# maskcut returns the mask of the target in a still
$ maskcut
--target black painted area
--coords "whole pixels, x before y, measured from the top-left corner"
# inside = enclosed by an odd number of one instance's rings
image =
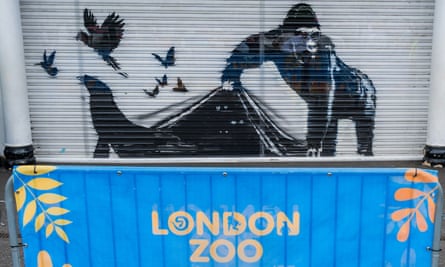
[[[121,111],[115,102],[111,89],[103,82],[91,76],[85,75],[78,78],[84,83],[90,94],[90,111],[94,127],[98,135],[98,140],[93,156],[97,158],[109,157],[112,150],[121,158],[131,158],[165,156],[185,156],[206,155],[243,156],[247,155],[258,156],[305,156],[307,148],[304,141],[295,139],[289,136],[272,121],[262,109],[260,105],[245,91],[227,91],[217,88],[204,97],[175,115],[149,128],[138,125],[129,120]]]
[[[304,156],[306,152],[306,147],[304,141],[298,140],[291,137],[286,134],[268,117],[257,103],[249,97],[247,92],[231,91],[226,91],[218,88],[209,95],[180,113],[168,119],[157,124],[156,126],[165,129],[169,129],[175,136],[179,136],[182,141],[196,144],[197,149],[196,154],[203,155],[225,155],[229,156],[252,155],[259,156],[266,155],[272,155],[277,156],[281,155]]]
[[[445,167],[445,147],[437,146],[432,146],[426,145],[424,149],[424,161],[429,164],[433,166],[437,166],[439,165],[443,167],[444,165]]]

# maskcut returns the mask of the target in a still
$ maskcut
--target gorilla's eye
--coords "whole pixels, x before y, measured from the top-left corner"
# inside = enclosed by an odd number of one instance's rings
[[[319,40],[320,38],[320,34],[321,36],[320,32],[314,32],[310,34],[310,38],[314,40]]]
[[[309,31],[311,32],[298,30],[296,32],[295,30],[295,35],[298,36],[299,36],[304,39],[307,40],[311,39],[316,41],[320,39],[320,35],[321,35],[319,31]]]
[[[307,32],[301,31],[296,31],[295,34],[296,35],[301,37],[305,39],[307,39],[309,35],[308,34]]]

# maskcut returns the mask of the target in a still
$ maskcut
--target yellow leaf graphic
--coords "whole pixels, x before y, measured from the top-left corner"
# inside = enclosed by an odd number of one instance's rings
[[[59,225],[67,225],[72,223],[73,222],[68,220],[62,219],[58,219],[54,221],[54,224]]]
[[[47,193],[40,195],[37,199],[46,204],[55,204],[63,201],[67,199],[67,198],[61,195],[52,193]]]
[[[391,214],[391,219],[394,221],[399,221],[410,215],[414,209],[410,208],[404,208],[406,209],[401,209],[396,211]]]
[[[435,219],[435,213],[436,205],[433,199],[429,196],[427,198],[428,212],[429,218],[432,223],[434,223]]]
[[[408,238],[410,233],[410,220],[406,221],[399,230],[397,236],[397,240],[401,242],[405,242]]]
[[[63,229],[61,227],[55,226],[55,229],[58,236],[63,240],[68,243],[69,243],[69,240],[67,235]]]
[[[33,176],[42,175],[50,172],[56,169],[56,167],[55,166],[43,165],[24,165],[16,168],[16,171],[24,175]]]
[[[416,213],[416,220],[417,226],[419,230],[419,231],[423,232],[427,231],[428,227],[427,223],[423,215],[417,210]]]
[[[62,185],[62,183],[53,179],[47,178],[36,178],[31,180],[27,183],[31,188],[39,190],[50,190],[56,188],[61,185]]]
[[[47,209],[47,213],[51,215],[58,216],[56,215],[61,215],[65,214],[69,212],[69,210],[59,207],[51,207]]]
[[[45,213],[44,212],[40,213],[36,218],[35,223],[35,232],[38,232],[43,226],[45,222]]]
[[[396,191],[394,197],[396,200],[401,201],[411,200],[419,197],[424,195],[426,194],[422,191],[416,189],[408,188],[401,188]]]
[[[23,206],[26,200],[26,191],[25,186],[21,186],[20,188],[15,191],[15,194],[16,206],[18,212]]]
[[[37,267],[53,267],[53,266],[50,255],[45,251],[43,250],[38,253],[37,262]]]
[[[46,238],[48,238],[52,233],[54,229],[54,225],[52,223],[48,225],[47,226],[45,232]]]
[[[438,182],[438,178],[435,176],[429,173],[422,170],[416,169],[409,169],[405,174],[405,179],[412,182],[432,183],[436,183]]]
[[[27,225],[33,218],[36,212],[36,202],[35,200],[31,200],[26,206],[24,211],[23,220],[23,226]]]

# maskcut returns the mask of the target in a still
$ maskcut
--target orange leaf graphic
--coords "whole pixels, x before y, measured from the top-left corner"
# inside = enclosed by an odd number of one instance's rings
[[[52,223],[50,224],[48,224],[45,231],[46,238],[48,238],[52,233],[54,229],[54,224]]]
[[[58,236],[63,240],[68,243],[70,242],[68,237],[66,233],[61,227],[57,226],[55,226],[55,229]]]
[[[19,172],[21,174],[30,176],[34,176],[46,174],[50,172],[55,170],[56,168],[55,166],[43,165],[23,165],[16,168],[17,172]]]
[[[58,219],[54,221],[54,224],[59,225],[67,225],[72,223],[73,222],[68,220],[62,219]]]
[[[405,179],[408,181],[414,182],[431,183],[436,183],[438,182],[438,178],[435,176],[422,170],[418,169],[410,169],[406,171],[405,175]]]
[[[391,219],[394,221],[399,221],[410,215],[413,211],[415,209],[411,208],[405,208],[396,211],[391,214]]]
[[[43,226],[45,222],[45,213],[43,212],[41,213],[36,217],[35,222],[35,232],[38,232]]]
[[[45,251],[43,250],[38,253],[37,262],[37,266],[40,267],[53,267],[53,266],[50,255]]]
[[[58,187],[63,184],[62,183],[56,180],[50,178],[40,177],[41,178],[36,178],[31,180],[27,183],[31,188],[39,190],[50,190]]]
[[[63,215],[69,212],[69,210],[59,207],[51,207],[47,209],[47,213],[54,216]]]
[[[419,230],[419,231],[423,232],[427,231],[428,227],[427,223],[423,215],[417,210],[416,213],[416,220],[417,226]]]
[[[397,236],[397,240],[401,242],[405,242],[408,238],[410,233],[410,220],[406,221],[399,230]]]
[[[61,195],[56,194],[52,193],[45,193],[38,196],[38,199],[42,202],[46,204],[56,204],[63,201],[67,199],[67,198]]]
[[[23,226],[26,226],[33,218],[36,212],[37,208],[36,202],[35,200],[31,200],[26,206],[25,211],[24,209],[23,222]]]
[[[16,206],[18,212],[23,206],[26,200],[26,191],[25,186],[21,186],[20,188],[15,191],[15,194]]]
[[[429,218],[432,223],[434,223],[435,219],[435,211],[436,205],[433,199],[429,196],[427,198],[428,212]]]
[[[426,194],[424,192],[417,189],[407,188],[401,188],[395,192],[394,198],[399,201],[402,201],[411,200]]]

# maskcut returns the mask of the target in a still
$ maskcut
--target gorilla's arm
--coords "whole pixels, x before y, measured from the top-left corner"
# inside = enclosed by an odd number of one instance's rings
[[[230,82],[233,88],[237,89],[241,88],[241,83],[240,78],[244,70],[250,68],[256,68],[262,65],[265,61],[269,60],[270,55],[274,53],[277,49],[274,45],[279,35],[279,30],[273,30],[269,32],[251,35],[238,44],[235,49],[231,52],[231,56],[226,61],[226,67],[222,72],[221,83]],[[263,36],[263,44],[261,44],[261,39]]]

